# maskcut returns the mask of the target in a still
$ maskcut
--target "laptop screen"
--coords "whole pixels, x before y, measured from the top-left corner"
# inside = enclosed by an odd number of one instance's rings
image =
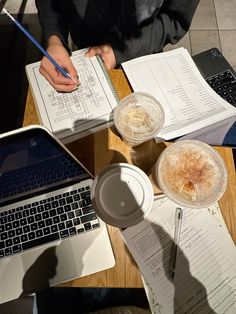
[[[72,182],[77,182],[91,177],[89,173],[75,160],[70,155],[57,141],[44,130],[40,128],[29,129],[7,136],[0,139],[0,204],[23,197],[49,191],[55,187],[63,186]]]

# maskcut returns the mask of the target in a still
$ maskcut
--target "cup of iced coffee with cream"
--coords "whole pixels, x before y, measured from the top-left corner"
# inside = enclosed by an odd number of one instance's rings
[[[155,166],[155,173],[158,184],[161,189],[166,196],[176,203],[184,207],[195,208],[202,208],[210,206],[219,200],[226,190],[228,178],[227,171],[224,161],[218,152],[214,148],[203,142],[195,140],[182,140],[172,144],[165,149],[160,156]]]
[[[121,136],[124,142],[131,146],[136,146],[141,144],[154,138],[157,134],[162,128],[164,124],[164,112],[162,107],[160,103],[154,97],[147,93],[135,92],[130,94],[121,100],[115,108],[114,113],[114,123],[117,130]]]

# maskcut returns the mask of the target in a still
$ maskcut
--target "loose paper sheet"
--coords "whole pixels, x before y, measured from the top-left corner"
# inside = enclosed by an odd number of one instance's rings
[[[171,51],[144,56],[126,62],[122,64],[123,68],[132,87],[135,92],[147,92],[154,96],[162,104],[165,114],[165,120],[164,127],[156,137],[158,139],[162,139],[169,140],[193,132],[231,117],[236,115],[236,108],[229,104],[213,91],[203,78],[187,50],[183,48],[179,48]]]
[[[190,209],[184,208],[183,220],[180,238],[180,249],[177,260],[176,275],[173,283],[170,276],[173,249],[174,221],[176,204],[166,198],[155,200],[152,211],[144,221],[133,227],[128,228],[122,232],[123,238],[139,266],[140,270],[155,296],[153,303],[156,303],[155,309],[156,313],[203,313],[236,313],[236,253],[234,244],[228,232],[221,215],[217,206],[203,209]]]

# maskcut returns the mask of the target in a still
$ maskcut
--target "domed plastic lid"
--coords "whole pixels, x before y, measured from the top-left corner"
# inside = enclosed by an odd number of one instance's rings
[[[193,208],[205,208],[210,206],[219,200],[226,190],[228,179],[227,169],[223,159],[220,155],[214,148],[203,142],[195,140],[181,140],[170,145],[163,151],[158,160],[156,167],[156,176],[158,183],[164,194],[174,202],[181,206]]]
[[[142,170],[135,166],[124,163],[118,163],[116,164],[112,164],[102,169],[102,171],[96,176],[91,189],[91,196],[94,209],[99,217],[104,221],[109,224],[117,227],[124,228],[137,224],[144,219],[150,210],[153,202],[153,189],[150,181],[146,174]]]

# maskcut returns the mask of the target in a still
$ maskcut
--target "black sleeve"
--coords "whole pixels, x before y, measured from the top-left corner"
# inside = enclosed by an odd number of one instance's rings
[[[119,47],[112,44],[116,58],[117,64],[141,56],[162,51],[165,45],[170,43],[173,44],[177,43],[186,33],[189,29],[193,15],[200,0],[165,0],[161,9],[158,13],[152,17],[150,21],[141,25],[137,32],[122,42],[123,43]]]
[[[43,35],[46,42],[47,43],[49,37],[53,35],[57,35],[61,40],[67,49],[68,49],[67,45],[68,41],[68,32],[67,25],[64,18],[60,8],[60,1],[56,0],[36,0],[36,5],[38,12],[39,21],[43,31]]]

